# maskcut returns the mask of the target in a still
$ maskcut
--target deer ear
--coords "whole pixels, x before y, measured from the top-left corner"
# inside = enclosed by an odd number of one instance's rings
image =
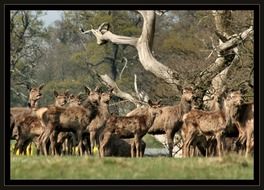
[[[81,99],[82,95],[81,91],[77,96],[78,99]]]
[[[99,88],[100,90],[99,86],[96,86],[94,90],[95,92],[99,92]]]
[[[41,90],[45,85],[43,82],[39,87],[39,90]]]
[[[32,88],[31,87],[28,83],[26,86],[29,91],[31,91]]]
[[[71,96],[70,95],[70,93],[68,89],[64,92],[64,95],[67,97]]]
[[[58,93],[55,89],[54,91],[54,96],[57,97],[58,95]]]
[[[154,103],[150,100],[148,100],[148,103],[151,107],[153,104]]]
[[[84,86],[85,90],[85,92],[89,95],[91,91],[91,90],[88,86]]]

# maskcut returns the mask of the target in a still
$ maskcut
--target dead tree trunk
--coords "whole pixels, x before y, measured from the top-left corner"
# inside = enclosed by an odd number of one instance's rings
[[[139,12],[143,18],[143,24],[141,36],[139,38],[135,37],[131,37],[118,35],[114,34],[110,31],[110,25],[107,23],[102,23],[97,29],[93,29],[85,31],[82,28],[81,30],[83,34],[91,33],[95,36],[97,40],[97,44],[101,45],[109,41],[115,44],[123,44],[132,46],[136,48],[138,52],[139,59],[141,63],[145,70],[152,72],[155,76],[162,79],[169,84],[175,87],[182,89],[185,85],[189,85],[190,81],[185,81],[179,72],[171,69],[159,62],[153,55],[151,50],[154,36],[155,28],[155,18],[157,11],[144,11],[140,10]],[[217,34],[223,43],[220,43],[215,49],[219,56],[213,64],[212,64],[202,72],[200,74],[192,84],[199,89],[203,86],[207,87],[211,85],[212,79],[216,78],[215,80],[224,74],[219,75],[224,69],[231,65],[233,60],[235,60],[235,53],[231,54],[233,56],[230,62],[230,56],[226,56],[226,52],[232,51],[242,42],[253,32],[253,27],[251,26],[246,30],[239,34],[229,35],[229,29],[227,32],[226,28],[229,24],[229,20],[227,20],[231,18],[231,11],[212,11],[215,17],[215,21],[217,30],[216,34]],[[201,99],[204,95],[206,91],[205,89],[202,94],[199,95]]]

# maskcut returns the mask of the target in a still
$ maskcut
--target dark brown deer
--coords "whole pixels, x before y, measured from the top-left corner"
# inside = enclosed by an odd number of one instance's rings
[[[239,132],[239,136],[237,142],[243,146],[245,144],[246,149],[245,156],[249,156],[248,155],[253,148],[253,143],[252,138],[253,140],[254,126],[254,104],[252,103],[244,103],[240,105],[236,111],[234,111],[233,119],[233,123],[236,125]]]
[[[236,91],[228,94],[227,98],[223,101],[222,110],[216,111],[191,110],[189,113],[185,114],[183,118],[184,124],[183,129],[182,127],[183,133],[183,155],[186,157],[190,155],[190,145],[194,138],[198,134],[203,134],[207,136],[214,136],[216,140],[217,144],[217,152],[220,157],[222,156],[222,146],[223,144],[222,139],[222,135],[227,125],[231,118],[230,110],[234,107],[241,105],[241,94]]]
[[[105,156],[109,156],[122,157],[131,157],[131,147],[133,147],[133,155],[136,155],[136,152],[134,139],[121,139],[116,135],[112,135],[112,136],[106,148],[104,157]],[[143,140],[141,140],[140,145],[140,157],[143,157],[145,152],[146,144]]]
[[[158,115],[154,122],[152,126],[148,131],[149,134],[166,134],[168,144],[169,148],[169,156],[172,157],[173,144],[173,140],[176,132],[180,130],[183,122],[182,119],[183,115],[191,110],[191,106],[192,102],[193,92],[191,88],[184,88],[182,93],[181,100],[179,104],[174,106],[168,106],[160,108],[162,110],[162,114]],[[144,108],[138,108],[126,115],[130,116],[133,115],[138,115],[142,114],[143,111],[144,113]]]
[[[150,103],[149,101],[150,105],[147,110],[147,114],[146,115],[136,116],[111,116],[106,122],[105,127],[102,132],[100,136],[100,156],[104,158],[104,153],[106,145],[108,144],[112,135],[113,134],[114,134],[121,138],[134,138],[134,141],[136,149],[136,156],[139,157],[140,155],[140,144],[142,137],[146,134],[148,130],[152,125],[156,117],[161,111],[155,107],[151,107],[151,101]],[[134,144],[132,144],[131,151],[131,157],[134,157]]]

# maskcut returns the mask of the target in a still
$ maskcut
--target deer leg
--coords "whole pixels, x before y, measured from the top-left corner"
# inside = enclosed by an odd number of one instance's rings
[[[138,135],[139,134],[135,134],[135,138],[134,136],[135,140],[135,144],[136,152],[136,157],[138,158],[140,155],[139,150],[140,152],[140,139]]]
[[[247,135],[246,142],[246,152],[245,156],[248,157],[248,155],[250,152],[252,148],[251,149],[252,145],[252,141],[251,138],[253,134],[253,130],[247,130],[247,134],[245,135]]]
[[[96,132],[94,131],[90,131],[90,137],[91,151],[91,155],[93,155],[95,147],[96,141]]]
[[[53,130],[50,136],[51,147],[52,155],[58,155],[57,146],[57,140],[58,132],[55,130]]]
[[[48,155],[47,146],[49,138],[53,130],[52,128],[53,128],[52,124],[48,123],[46,127],[46,129],[41,136],[40,140],[39,138],[40,144],[42,146],[42,150],[43,150],[45,156],[47,156]]]
[[[111,137],[111,133],[109,132],[107,132],[101,135],[104,135],[102,136],[103,138],[100,144],[100,156],[103,157],[104,157],[104,153],[105,147],[109,141]]]
[[[189,128],[188,132],[184,135],[185,137],[185,139],[183,139],[183,156],[185,157],[189,157],[190,153],[190,146],[195,134],[196,129],[190,124],[187,127]]]
[[[132,158],[135,157],[135,151],[134,150],[135,146],[135,142],[133,141],[131,144],[131,151],[130,149],[131,153],[131,156]]]
[[[169,157],[172,157],[173,143],[172,132],[173,131],[170,130],[166,131],[167,139],[167,140],[169,151]]]
[[[222,157],[222,151],[221,146],[222,148],[222,143],[221,139],[223,138],[221,138],[222,132],[223,131],[219,132],[216,134],[217,148],[217,153],[219,157]]]
[[[80,130],[79,129],[76,133],[77,137],[78,147],[80,156],[84,155],[83,154],[83,150],[82,145],[83,145],[82,138],[83,140],[82,135],[82,131]]]

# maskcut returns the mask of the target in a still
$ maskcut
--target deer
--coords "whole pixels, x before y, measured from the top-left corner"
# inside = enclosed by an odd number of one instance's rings
[[[16,153],[18,149],[19,150],[18,154],[22,154],[22,153],[26,154],[26,150],[28,146],[31,142],[34,142],[37,146],[38,148],[38,138],[42,133],[45,129],[44,130],[45,127],[41,124],[39,119],[37,116],[33,115],[29,115],[26,113],[23,114],[24,119],[20,121],[18,120],[15,126],[13,131],[13,135],[17,141],[17,142],[14,149],[15,154]],[[37,154],[39,154],[40,149],[37,149]]]
[[[58,136],[57,143],[58,150],[60,154],[66,154],[70,155],[72,154],[72,150],[75,145],[76,141],[76,138],[74,133],[72,132],[59,132]],[[80,106],[82,102],[81,99],[81,93],[79,93],[76,97],[74,94],[70,94],[68,100],[68,107],[76,106]]]
[[[45,124],[47,129],[45,131],[41,139],[41,143],[43,147],[45,155],[47,155],[47,151],[45,149],[46,144],[49,137],[51,136],[50,141],[51,139],[51,149],[53,155],[58,154],[56,148],[57,136],[60,131],[66,132],[70,131],[76,133],[80,154],[83,155],[82,146],[82,137],[87,127],[90,123],[92,119],[94,119],[97,113],[97,107],[99,103],[99,99],[98,86],[93,91],[87,87],[85,87],[86,92],[88,96],[84,102],[79,106],[73,106],[66,108],[59,107],[53,106],[48,109],[45,113],[45,117],[42,119]]]
[[[27,87],[29,93],[27,107],[12,107],[10,110],[10,133],[11,139],[13,138],[12,135],[13,128],[15,125],[16,118],[19,117],[20,114],[28,113],[32,113],[32,111],[37,110],[38,106],[38,102],[42,96],[42,95],[41,91],[44,86],[44,84],[42,84],[37,87],[30,87],[28,84]]]
[[[99,140],[100,138],[100,156],[104,158],[105,152],[105,148],[106,146],[109,142],[113,134],[117,135],[120,138],[134,138],[134,142],[131,146],[131,157],[135,157],[133,150],[135,146],[136,152],[136,157],[140,157],[140,143],[142,138],[148,131],[148,130],[152,125],[157,115],[161,113],[161,110],[157,109],[154,105],[153,108],[150,100],[149,102],[149,106],[147,110],[147,114],[146,115],[136,116],[110,116],[108,120],[106,122],[101,134],[100,135]]]
[[[112,90],[111,88],[109,93],[105,93],[105,92],[100,95],[100,101],[98,107],[98,111],[96,116],[91,122],[88,127],[88,130],[90,134],[90,143],[92,151],[93,152],[95,152],[96,145],[99,146],[99,133],[101,132],[101,128],[105,125],[105,123],[110,116],[109,107],[108,109],[110,98],[111,100],[111,95],[113,88]]]
[[[245,143],[245,150],[246,148],[245,156],[247,157],[252,149],[253,149],[253,146],[254,142],[252,141],[253,137],[254,129],[254,103],[252,102],[248,102],[250,103],[244,103],[240,105],[237,109],[233,111],[232,121],[238,129],[239,133],[238,140],[237,138],[236,144],[239,145],[239,144],[244,145]],[[240,92],[237,93],[240,95]]]
[[[206,111],[194,109],[184,115],[183,118],[184,124],[182,130],[183,142],[183,155],[186,157],[190,156],[190,146],[192,141],[197,134],[202,134],[206,136],[211,136],[215,137],[216,141],[217,153],[220,158],[222,155],[222,149],[223,141],[222,136],[227,125],[231,118],[230,112],[232,108],[237,107],[241,104],[241,96],[235,91],[229,93],[223,102],[222,109],[215,111]]]
[[[120,138],[116,135],[112,135],[112,136],[107,146],[106,145],[105,155],[103,156],[107,156],[124,157],[131,157],[131,147],[133,147],[133,154],[136,155],[135,143],[133,139],[122,139]],[[146,144],[142,139],[140,142],[140,157],[143,157],[145,152]]]
[[[182,118],[184,114],[189,112],[191,110],[192,104],[193,92],[192,88],[187,88],[187,87],[182,90],[182,94],[181,99],[179,104],[172,106],[167,106],[159,108],[162,112],[162,113],[157,116],[153,124],[148,131],[148,134],[153,134],[151,135],[160,134],[166,134],[166,136],[168,144],[169,152],[169,156],[172,157],[173,145],[173,140],[176,132],[180,130],[182,126],[183,123]],[[144,108],[137,108],[131,112],[127,114],[127,116],[136,115],[140,115],[144,112]]]
[[[18,143],[15,147],[15,152],[18,148],[19,150],[19,154],[21,154],[26,151],[27,145],[33,141],[37,146],[37,147],[38,154],[40,150],[39,146],[38,137],[43,133],[45,129],[45,125],[43,125],[39,116],[36,112],[40,110],[45,110],[48,108],[39,108],[38,110],[31,112],[24,112],[18,115],[16,119],[16,123],[14,128],[16,128],[16,131],[12,134],[15,134]],[[68,91],[63,92],[65,93],[60,94],[59,95],[57,91],[54,91],[55,98],[55,102],[54,105],[59,106],[64,106],[67,101],[68,95]]]

